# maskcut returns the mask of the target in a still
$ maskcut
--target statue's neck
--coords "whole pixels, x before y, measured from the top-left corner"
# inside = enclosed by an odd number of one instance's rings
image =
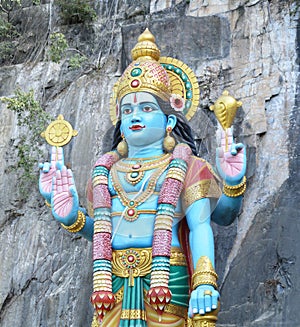
[[[147,158],[149,157],[162,155],[164,153],[162,141],[158,141],[156,142],[155,142],[150,145],[136,146],[128,145],[128,158]]]

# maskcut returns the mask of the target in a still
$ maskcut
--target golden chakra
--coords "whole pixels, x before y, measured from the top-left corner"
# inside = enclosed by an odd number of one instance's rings
[[[64,119],[63,115],[59,115],[56,120],[50,123],[44,132],[41,133],[41,136],[46,139],[47,143],[53,146],[61,147],[67,144],[71,141],[72,137],[77,136],[78,132],[78,131],[74,130],[69,122],[65,120]]]

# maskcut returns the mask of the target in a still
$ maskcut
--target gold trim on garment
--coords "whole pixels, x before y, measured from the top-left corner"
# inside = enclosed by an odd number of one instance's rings
[[[134,277],[141,277],[145,276],[151,272],[152,262],[152,248],[128,248],[130,249],[118,250],[113,250],[112,257],[112,273],[118,277],[129,278],[129,285],[132,286],[134,285]],[[184,254],[181,249],[177,247],[173,247],[171,250],[170,265],[179,266],[186,266],[186,259]]]
[[[124,286],[123,286],[114,294],[115,296],[115,304],[122,302],[124,294]]]
[[[187,317],[187,308],[182,306],[176,305],[170,303],[168,304],[167,304],[164,310],[166,313],[170,313],[183,318],[186,319]]]
[[[207,180],[202,180],[197,183],[194,184],[186,189],[183,195],[183,201],[185,208],[186,208],[196,201],[200,199],[209,197],[218,198],[221,194],[220,195],[220,190],[217,184],[214,180],[210,179],[205,179]]]
[[[151,272],[152,254],[151,249],[146,248],[144,249],[129,248],[131,249],[119,250],[114,250],[112,254],[112,273],[118,277],[129,278],[129,286],[134,286],[134,277],[145,276]]]
[[[145,320],[146,322],[146,314],[145,310],[135,309],[122,309],[121,315],[121,319],[132,320]]]

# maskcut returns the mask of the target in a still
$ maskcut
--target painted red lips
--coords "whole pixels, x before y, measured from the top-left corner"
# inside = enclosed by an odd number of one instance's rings
[[[146,127],[144,126],[146,125],[135,124],[137,125],[133,125],[129,127],[129,129],[134,130],[141,130]]]

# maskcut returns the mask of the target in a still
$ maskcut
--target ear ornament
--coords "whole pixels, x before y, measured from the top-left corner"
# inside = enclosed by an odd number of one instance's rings
[[[119,154],[123,157],[125,157],[127,155],[128,151],[128,146],[124,135],[123,133],[121,134],[122,140],[117,146],[117,150]]]
[[[163,145],[165,150],[168,152],[171,152],[174,148],[176,144],[175,138],[170,135],[172,131],[172,127],[171,126],[167,126],[166,129],[166,134],[167,134],[165,138],[164,139]]]

